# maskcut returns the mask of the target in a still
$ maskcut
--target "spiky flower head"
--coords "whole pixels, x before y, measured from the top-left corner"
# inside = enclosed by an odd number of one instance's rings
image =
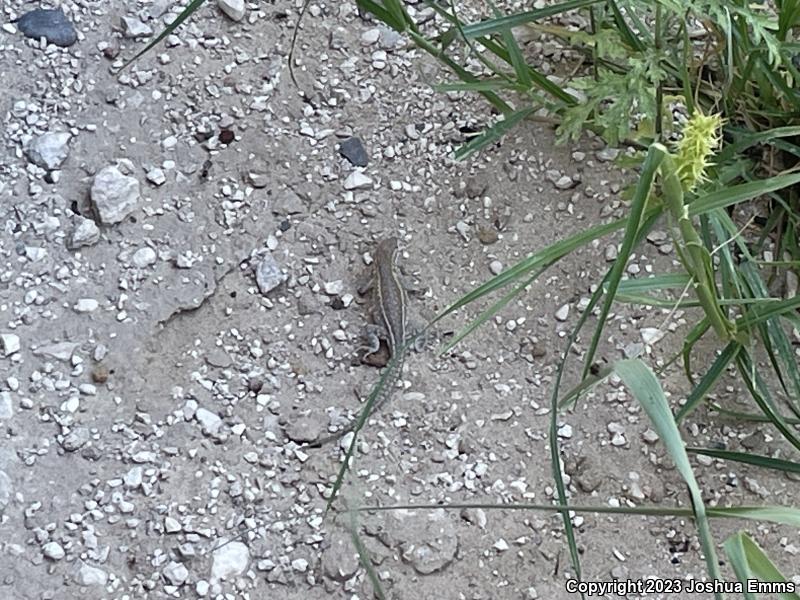
[[[698,110],[689,119],[683,129],[683,137],[676,145],[675,162],[678,176],[685,191],[690,191],[698,184],[706,181],[706,170],[710,163],[710,157],[720,144],[720,129],[723,121],[719,114],[705,115]]]

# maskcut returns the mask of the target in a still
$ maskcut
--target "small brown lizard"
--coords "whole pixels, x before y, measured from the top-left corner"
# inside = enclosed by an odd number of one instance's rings
[[[384,377],[380,391],[367,409],[368,413],[336,433],[308,444],[303,447],[318,447],[340,438],[363,425],[369,415],[376,411],[391,397],[393,389],[401,374],[409,340],[408,315],[408,301],[406,292],[398,274],[397,257],[399,251],[397,237],[389,237],[379,243],[374,254],[374,264],[371,280],[360,291],[365,292],[371,289],[375,295],[375,324],[368,329],[369,343],[367,354],[372,354],[380,350],[380,341],[385,340],[389,350],[390,360],[386,368],[390,370]]]

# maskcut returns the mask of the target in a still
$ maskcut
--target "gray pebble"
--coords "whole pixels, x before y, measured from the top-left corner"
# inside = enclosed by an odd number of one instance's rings
[[[65,552],[62,546],[56,542],[52,541],[45,544],[42,549],[44,556],[49,559],[53,561],[61,560],[65,556]]]
[[[353,171],[346,179],[343,184],[345,190],[354,190],[371,188],[373,183],[370,178],[359,171]]]
[[[147,37],[153,35],[153,29],[136,17],[123,16],[120,20],[122,28],[123,37],[131,39],[141,37]]]
[[[78,427],[73,430],[63,438],[61,445],[66,452],[74,452],[80,449],[90,441],[90,432],[84,427]]]
[[[559,321],[563,322],[567,320],[568,316],[569,316],[570,308],[569,304],[564,304],[557,310],[555,314],[555,318]]]
[[[82,562],[75,574],[75,582],[82,586],[104,586],[108,580],[108,574],[100,568],[94,567]]]
[[[26,153],[31,162],[45,169],[51,170],[56,169],[62,164],[67,157],[69,148],[68,144],[71,138],[71,134],[67,132],[48,132],[36,138],[30,142],[26,149]]]
[[[34,355],[42,357],[64,361],[69,361],[79,344],[74,342],[60,342],[41,346],[34,351]]]
[[[244,0],[218,0],[218,5],[221,11],[229,18],[235,21],[241,21],[245,15],[245,4]]]
[[[335,581],[342,582],[348,581],[357,573],[359,566],[358,556],[353,547],[352,542],[349,536],[342,534],[334,534],[331,540],[331,544],[323,553],[321,559],[321,565],[325,576]]]
[[[188,569],[181,563],[172,561],[164,568],[163,573],[165,579],[171,584],[176,586],[180,586],[184,584],[188,578],[189,574]]]
[[[0,345],[3,350],[3,355],[6,357],[10,356],[20,350],[20,338],[16,334],[8,333],[2,333],[0,336]]]
[[[90,193],[93,205],[101,222],[107,224],[119,223],[135,209],[139,200],[139,182],[133,177],[123,175],[114,165],[104,168],[96,174]]]
[[[261,293],[265,295],[283,283],[288,278],[285,274],[281,272],[280,268],[277,262],[271,254],[266,254],[257,265],[256,270],[256,282]]]
[[[13,405],[11,396],[9,392],[2,391],[4,392],[0,392],[0,421],[4,420],[8,420],[12,418],[13,414]]]
[[[340,154],[348,160],[353,165],[359,167],[365,167],[368,163],[368,156],[361,140],[357,137],[351,137],[340,142],[339,150]]]
[[[213,553],[213,561],[211,569],[211,578],[216,580],[221,579],[228,579],[239,575],[244,572],[248,565],[250,560],[250,555],[248,547],[242,542],[235,541],[228,543],[224,540],[220,540],[220,545],[217,550]]]
[[[204,431],[211,436],[216,436],[219,432],[222,425],[222,419],[216,414],[204,408],[198,408],[194,415],[196,419],[201,425]]]
[[[73,229],[67,242],[67,247],[71,249],[76,249],[81,247],[93,245],[99,241],[100,235],[100,231],[96,224],[93,220],[80,216],[73,217]]]
[[[11,481],[7,474],[4,471],[0,470],[0,513],[1,515],[7,506],[10,500],[12,492],[12,486]]]
[[[155,264],[157,257],[156,251],[149,247],[142,247],[133,254],[132,261],[135,266],[139,268],[143,268]]]
[[[35,9],[25,14],[16,21],[17,28],[27,37],[37,39],[43,37],[50,43],[63,47],[72,46],[77,40],[77,33],[74,26],[61,9]]]

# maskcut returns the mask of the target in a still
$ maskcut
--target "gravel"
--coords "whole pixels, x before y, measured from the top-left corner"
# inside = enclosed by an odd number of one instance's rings
[[[4,24],[5,88],[0,169],[0,431],[0,597],[162,598],[367,597],[374,595],[343,521],[324,509],[352,433],[322,448],[300,448],[354,420],[379,377],[378,364],[361,363],[361,337],[373,304],[358,293],[377,240],[391,234],[401,239],[401,279],[410,285],[409,322],[421,323],[491,276],[572,233],[625,215],[613,153],[590,135],[574,150],[553,147],[552,131],[531,121],[469,161],[453,162],[453,151],[494,120],[477,98],[430,89],[446,75],[408,44],[408,38],[360,15],[352,3],[309,4],[297,40],[292,83],[287,55],[301,2],[249,3],[222,0],[197,14],[131,67],[119,69],[183,9],[165,0],[135,4],[67,2],[59,2],[76,36],[69,49],[25,38]],[[565,257],[446,355],[410,352],[394,397],[360,431],[344,494],[352,505],[555,502],[547,450],[552,379],[572,320],[581,315],[621,240],[609,237],[581,254]],[[563,592],[563,527],[559,519],[530,511],[410,510],[358,515],[356,528],[390,597],[499,597],[559,597]],[[637,403],[613,377],[586,392],[573,412],[559,413],[557,435],[570,497],[575,503],[683,502],[661,444]],[[622,525],[620,520],[573,516],[591,548],[619,548],[630,578],[698,576],[704,567],[694,552],[641,552],[675,538],[695,542],[691,528],[667,534],[673,523],[650,518]],[[608,364],[625,355],[668,357],[681,345],[688,317],[615,305],[598,350]],[[719,505],[779,491],[786,482],[713,460],[709,470]],[[688,443],[750,444],[772,456],[783,449],[704,415],[703,428],[686,428]],[[669,235],[650,235],[625,277],[641,278],[673,269]],[[459,329],[480,310],[471,304],[441,322],[444,333]],[[671,402],[684,398],[679,365],[666,371]],[[407,3],[408,10],[428,28],[439,18],[422,3]],[[591,556],[601,574],[620,561],[611,551]],[[556,61],[539,40],[527,40],[524,51]],[[11,0],[6,15],[22,15],[30,4]],[[590,341],[584,331],[574,349],[582,355]],[[463,9],[470,22],[479,16],[468,2]]]

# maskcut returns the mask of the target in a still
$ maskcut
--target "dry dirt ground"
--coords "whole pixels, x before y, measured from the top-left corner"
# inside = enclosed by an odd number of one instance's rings
[[[231,20],[210,1],[174,36],[119,76],[115,70],[152,36],[133,37],[137,22],[158,32],[170,17],[166,2],[93,2],[70,0],[59,3],[80,33],[70,48],[44,47],[7,25],[0,34],[2,149],[0,156],[0,332],[5,336],[0,361],[0,597],[18,600],[92,598],[371,598],[374,592],[342,522],[322,513],[343,454],[339,444],[304,450],[299,446],[352,420],[380,372],[356,359],[369,311],[355,289],[377,240],[395,234],[401,242],[400,264],[414,291],[409,301],[420,322],[534,250],[624,212],[619,192],[626,181],[600,141],[587,139],[572,148],[556,146],[548,126],[526,123],[498,145],[463,163],[453,162],[452,151],[493,119],[486,105],[472,97],[434,92],[430,85],[445,76],[434,61],[357,13],[352,3],[312,3],[298,38],[295,86],[286,63],[299,5],[283,0],[248,4],[244,20]],[[586,299],[615,254],[611,239],[569,256],[445,357],[429,350],[410,355],[397,393],[363,430],[344,492],[350,505],[552,503],[554,495],[548,448],[549,402],[557,359]],[[509,599],[570,598],[564,584],[573,576],[559,515],[549,511],[442,508],[363,514],[356,524],[388,598]],[[614,380],[559,417],[559,442],[573,504],[687,506],[685,488],[636,404]],[[692,521],[681,519],[585,515],[574,516],[586,580],[703,578],[704,567]],[[608,324],[602,358],[608,361],[641,351],[656,363],[678,347],[687,328],[685,315],[621,307]],[[709,504],[790,503],[797,482],[709,459],[697,464]],[[685,432],[690,442],[770,453],[781,447],[767,432],[716,421],[701,411]],[[798,532],[763,524],[715,524],[717,540],[742,525],[793,575],[797,575]],[[112,165],[137,194],[118,216],[99,216],[98,172]],[[666,241],[655,238],[639,250],[628,271],[633,278],[670,268],[675,257]],[[36,166],[28,148],[47,132],[69,132],[65,156],[53,169]],[[340,154],[340,145],[353,135],[363,142],[369,164],[357,168]],[[441,340],[479,312],[474,304],[439,324]],[[37,5],[11,0],[2,3],[5,24]],[[663,381],[674,401],[688,388],[676,368]],[[642,331],[662,327],[668,336],[652,345],[643,344]],[[705,595],[678,593],[640,596],[648,598],[697,598]],[[733,383],[717,399],[745,397]]]

